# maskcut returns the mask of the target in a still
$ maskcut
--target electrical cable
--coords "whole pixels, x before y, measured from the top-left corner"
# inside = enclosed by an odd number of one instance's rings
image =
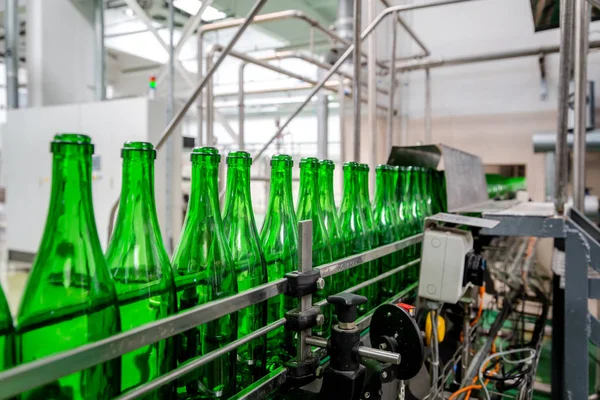
[[[497,357],[502,357],[504,362],[506,355],[516,354],[526,352],[530,352],[529,356],[517,361],[518,360],[510,360],[512,364],[520,363],[524,363],[531,362],[535,358],[536,354],[536,350],[531,348],[523,348],[519,349],[509,350],[503,352],[499,352],[491,355],[484,360],[478,372],[478,377],[482,385],[480,385],[484,392],[486,400],[491,400],[490,395],[485,383],[483,376],[483,371],[487,366],[490,361]]]

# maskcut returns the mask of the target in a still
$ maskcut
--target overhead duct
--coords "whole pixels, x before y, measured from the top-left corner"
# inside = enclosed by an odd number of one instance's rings
[[[354,0],[339,0],[338,5],[337,20],[336,18],[335,27],[336,33],[342,38],[353,43],[354,13],[353,9],[354,5]],[[338,60],[342,53],[349,47],[345,43],[336,42],[336,45],[324,54],[324,61],[332,65]]]
[[[532,139],[534,152],[539,153],[554,152],[556,147],[556,133],[538,133],[533,135]],[[594,130],[586,134],[586,151],[595,152],[600,152],[600,130]],[[573,145],[573,134],[569,133],[567,136],[567,140],[569,149],[572,149]]]

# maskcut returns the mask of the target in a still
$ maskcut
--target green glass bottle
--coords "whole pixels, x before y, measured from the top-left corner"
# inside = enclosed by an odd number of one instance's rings
[[[341,231],[337,208],[335,204],[334,193],[334,175],[335,163],[330,160],[322,160],[319,164],[318,175],[320,204],[323,217],[323,223],[328,235],[332,250],[332,257],[334,261],[344,257],[346,253],[344,242]],[[333,276],[333,283],[328,293],[337,293],[342,290],[343,284],[341,276]]]
[[[187,213],[183,226],[181,237],[173,256],[173,265],[179,312],[205,303],[231,296],[237,293],[237,283],[230,251],[228,246],[220,213],[218,185],[218,172],[221,157],[215,147],[194,148],[191,154],[192,169],[191,176],[191,188]],[[193,398],[226,399],[235,394],[236,352],[232,351],[178,380],[178,398]],[[215,350],[237,339],[237,314],[233,313],[190,330],[177,337],[177,355],[180,363]]]
[[[404,166],[400,168],[399,180],[397,187],[399,211],[405,228],[403,237],[408,237],[419,233],[422,229],[422,225],[420,225],[421,203],[416,201],[416,193],[418,189],[418,184],[417,177],[415,173],[415,167]],[[403,250],[402,264],[412,261],[419,257],[418,246],[414,245]],[[417,269],[413,266],[405,271],[406,284],[414,283],[418,278]]]
[[[16,321],[17,363],[22,364],[106,338],[120,332],[119,311],[117,305],[115,287],[108,270],[98,237],[92,202],[92,156],[94,147],[89,136],[75,134],[57,134],[51,145],[53,157],[51,195],[48,215],[43,235],[22,300]],[[62,378],[57,381],[22,394],[20,399],[111,399],[120,393],[120,358],[112,360]]]
[[[348,162],[344,164],[344,176],[343,197],[340,209],[340,221],[342,234],[346,251],[345,257],[366,251],[372,248],[372,237],[367,228],[367,223],[360,199],[359,190],[359,164],[355,162]],[[372,262],[368,262],[343,273],[344,282],[346,282],[344,289],[358,284],[374,276],[374,267]],[[367,303],[358,307],[359,316],[365,314],[374,304],[376,300],[376,285],[372,285],[357,292],[368,299]]]
[[[293,205],[292,190],[292,170],[293,162],[292,157],[285,155],[274,155],[271,160],[271,170],[270,193],[268,207],[264,223],[261,232],[261,243],[265,256],[267,268],[267,274],[269,282],[283,278],[286,273],[298,270],[298,233],[296,216]],[[282,327],[267,334],[267,370],[271,372],[296,355],[296,346],[293,333]],[[267,320],[269,324],[284,317],[286,312],[296,307],[297,301],[288,296],[281,295],[268,299],[268,316]]]
[[[232,257],[237,278],[239,292],[251,289],[267,282],[267,270],[253,211],[250,190],[250,169],[252,162],[250,154],[243,151],[230,152],[227,158],[227,184],[223,219],[225,228],[225,234],[232,251]],[[262,377],[266,371],[266,335],[252,341],[238,348],[237,362],[237,379],[238,389],[247,387]],[[267,302],[263,302],[238,311],[238,338],[249,334],[266,325],[267,319]]]
[[[391,166],[391,172],[390,179],[388,182],[388,189],[390,192],[391,203],[396,215],[398,240],[402,240],[410,235],[410,228],[404,219],[405,217],[401,211],[401,200],[400,196],[401,188],[401,184],[400,171],[401,167],[397,166]],[[396,293],[404,289],[408,281],[407,278],[408,272],[404,270],[392,278],[392,290]],[[399,250],[396,254],[396,258],[398,266],[405,263],[405,250]]]
[[[312,232],[313,236],[312,251],[312,260],[313,268],[333,261],[332,249],[328,233],[325,227],[323,214],[321,208],[319,189],[320,183],[318,179],[319,159],[312,157],[304,157],[300,163],[300,185],[299,190],[297,215],[299,221],[308,220],[312,220]],[[327,306],[322,309],[325,321],[322,326],[313,328],[313,335],[321,336],[329,334],[331,324],[332,308]],[[325,279],[325,289],[316,293],[313,297],[313,302],[317,302],[326,298],[329,294],[333,294],[333,281],[331,276]]]
[[[125,331],[176,313],[174,285],[170,262],[162,240],[156,210],[154,191],[154,163],[156,152],[151,143],[141,142],[126,142],[121,153],[123,160],[122,185],[119,208],[114,231],[107,248],[106,257],[109,270],[115,283],[121,320],[121,329]],[[171,338],[136,350],[121,357],[121,390],[124,392],[158,377],[173,369],[175,361],[174,352],[174,340]],[[157,399],[168,398],[172,391],[171,385],[166,385],[147,398]]]
[[[394,205],[394,191],[390,190],[395,179],[395,171],[392,167],[385,165],[379,165],[376,169],[376,189],[374,199],[374,207],[373,212],[376,235],[376,243],[380,246],[386,245],[394,242],[400,240],[400,225],[397,210]],[[396,293],[399,286],[399,276],[396,275],[382,281],[379,286],[379,304]],[[397,252],[386,256],[380,259],[380,272],[384,273],[400,265],[400,256]]]
[[[420,214],[422,218],[421,225],[424,223],[424,218],[433,215],[431,192],[431,187],[430,183],[429,174],[430,169],[422,167],[415,167],[415,171],[417,176],[418,182],[418,187],[416,195],[416,199],[421,202],[420,203],[422,214]],[[420,230],[422,231],[422,225]],[[417,207],[418,210],[418,204]]]
[[[377,242],[375,228],[374,217],[371,205],[369,190],[369,173],[370,169],[367,164],[361,163],[359,166],[358,175],[360,204],[366,219],[366,228],[371,237],[371,242],[373,247],[380,246]]]
[[[0,288],[0,371],[8,369],[15,365],[14,331],[11,313],[1,287]]]

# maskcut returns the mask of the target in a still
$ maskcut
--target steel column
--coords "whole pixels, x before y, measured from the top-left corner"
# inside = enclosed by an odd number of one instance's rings
[[[339,117],[340,143],[340,159],[341,163],[345,163],[347,159],[346,142],[347,144],[346,113],[346,88],[344,84],[343,80],[340,80],[338,91],[338,99],[339,105],[338,109]]]
[[[7,108],[12,109],[19,107],[18,82],[19,59],[18,55],[19,45],[20,31],[18,15],[18,0],[6,0],[4,13],[5,41],[6,94],[7,96]]]
[[[245,126],[245,99],[244,76],[244,70],[248,62],[242,61],[239,67],[238,74],[238,105],[239,109],[238,118],[238,146],[239,150],[244,150],[245,146],[245,134],[244,130]]]
[[[377,107],[377,71],[376,67],[377,45],[377,32],[373,32],[368,39],[368,56],[367,63],[368,85],[368,124],[369,128],[367,133],[371,139],[371,154],[367,162],[371,165],[370,174],[372,178],[375,173],[375,166],[377,162],[377,144],[378,140]],[[376,0],[367,0],[367,20],[372,21],[376,16]],[[374,179],[369,179],[370,186],[374,188]],[[395,25],[395,20],[391,22]]]
[[[575,0],[574,29],[574,73],[575,89],[574,112],[575,117],[574,136],[573,167],[573,200],[574,206],[577,210],[584,211],[585,188],[585,165],[586,119],[587,77],[587,59],[590,13],[589,11],[590,7],[586,0]]]
[[[353,136],[354,140],[353,145],[353,159],[358,162],[360,159],[361,125],[361,39],[360,34],[362,13],[361,0],[354,0],[354,9],[353,46],[353,94],[353,114],[354,118],[353,129]]]
[[[385,144],[386,142],[385,154],[389,154],[392,148],[393,140],[393,123],[395,111],[395,103],[394,99],[396,88],[396,63],[392,62],[390,66],[391,67],[390,76],[390,81],[389,98],[387,120],[386,139]],[[397,24],[392,22],[392,50],[391,59],[395,61],[397,50]],[[393,14],[397,17],[397,12]]]
[[[209,80],[206,90],[206,146],[214,146],[214,114],[215,110],[214,103],[214,79],[211,77]],[[212,68],[215,51],[216,47],[213,47],[208,53],[206,59],[206,65],[208,71]]]
[[[173,167],[173,139],[168,139],[166,145],[166,164],[165,168],[166,182],[166,186],[165,207],[166,211],[165,226],[166,235],[165,242],[167,252],[171,255],[174,249],[173,226],[172,216],[173,212],[173,194],[172,187],[175,183],[173,179],[174,174]],[[170,121],[173,116],[175,104],[175,73],[174,38],[174,6],[172,0],[168,4],[169,19],[168,17],[169,37],[168,83],[167,110],[166,120]]]
[[[559,214],[563,214],[565,205],[568,198],[568,167],[569,151],[567,145],[569,97],[569,85],[571,68],[573,53],[573,36],[574,10],[575,2],[572,0],[561,0],[560,5],[560,32],[561,36],[560,45],[559,66],[558,99],[558,112],[556,150],[555,185],[555,193],[554,200],[556,209]]]
[[[431,86],[431,79],[430,70],[426,68],[425,73],[425,104],[424,127],[424,144],[432,144],[432,132],[431,119],[432,109]]]
[[[104,33],[104,0],[95,0],[94,5],[94,22],[95,46],[94,50],[95,54],[95,100],[102,101],[106,99],[106,65],[105,56]],[[17,0],[8,0],[7,5],[12,2]],[[7,72],[9,63],[7,61]]]
[[[329,108],[329,102],[328,95],[323,89],[318,93],[316,109],[317,113],[317,157],[320,159],[328,159],[328,130]],[[319,78],[323,75],[323,71],[319,68],[318,73]]]

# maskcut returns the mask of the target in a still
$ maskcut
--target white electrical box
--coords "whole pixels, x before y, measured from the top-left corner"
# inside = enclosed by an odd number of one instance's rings
[[[94,145],[92,188],[95,217],[101,244],[106,250],[110,209],[120,194],[122,168],[121,149],[125,141],[145,141],[156,143],[166,124],[166,104],[162,101],[149,99],[144,97],[78,104],[11,110],[7,111],[7,120],[3,141],[3,164],[1,169],[6,190],[6,228],[7,246],[10,258],[26,260],[31,258],[37,251],[46,220],[50,194],[52,158],[50,151],[50,143],[56,133],[81,133],[90,136]],[[158,152],[155,164],[155,192],[158,218],[165,242],[167,242],[165,229],[167,218],[171,220],[174,241],[178,239],[182,217],[181,161],[182,141],[179,129],[171,136],[174,144],[171,158],[173,175],[171,183],[166,179],[167,146]],[[172,215],[166,216],[167,184],[171,185]]]
[[[422,254],[419,284],[419,296],[430,300],[453,304],[457,303],[464,293],[467,286],[463,286],[463,279],[465,271],[465,255],[473,249],[473,238],[470,232],[453,228],[433,226],[425,229],[422,245]]]

